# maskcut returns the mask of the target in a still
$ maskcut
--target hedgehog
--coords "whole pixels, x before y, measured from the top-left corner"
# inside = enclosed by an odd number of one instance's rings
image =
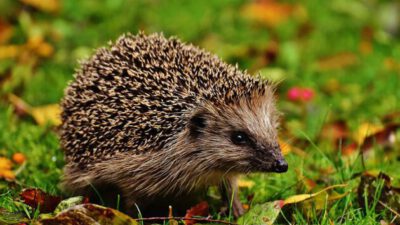
[[[227,64],[216,56],[190,44],[185,44],[175,37],[165,38],[162,34],[138,35],[126,34],[119,37],[117,41],[97,50],[95,54],[87,60],[82,62],[72,81],[65,90],[65,95],[61,102],[62,112],[62,124],[60,128],[60,142],[65,154],[66,163],[62,180],[62,186],[66,192],[107,199],[115,199],[118,194],[123,202],[124,211],[136,209],[155,211],[156,206],[172,205],[173,209],[185,209],[196,201],[211,185],[219,188],[223,202],[230,202],[235,216],[239,216],[244,213],[238,194],[237,180],[239,175],[255,172],[286,172],[289,166],[281,153],[277,136],[280,114],[275,105],[275,85],[257,76],[252,76],[235,66]]]

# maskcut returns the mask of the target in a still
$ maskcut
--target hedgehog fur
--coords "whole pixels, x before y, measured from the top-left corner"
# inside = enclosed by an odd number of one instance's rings
[[[93,187],[101,188],[110,185],[121,194],[127,208],[132,208],[135,203],[146,209],[152,202],[172,196],[176,202],[184,201],[178,196],[189,196],[212,185],[220,185],[222,193],[232,194],[236,189],[236,178],[238,174],[261,171],[266,172],[285,172],[288,167],[280,152],[277,140],[276,131],[279,115],[275,107],[273,85],[223,62],[218,57],[189,44],[185,44],[174,38],[166,38],[159,34],[147,36],[141,33],[135,36],[130,34],[123,35],[113,44],[106,48],[101,48],[88,60],[83,62],[74,79],[67,88],[62,103],[62,123],[60,131],[61,146],[65,152],[66,163],[62,187],[72,193],[86,194],[93,191]],[[235,192],[234,207],[235,215],[241,215],[243,210]]]

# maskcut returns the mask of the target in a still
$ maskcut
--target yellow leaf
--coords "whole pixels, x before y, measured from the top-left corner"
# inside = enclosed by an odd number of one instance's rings
[[[43,11],[52,13],[58,11],[60,5],[58,0],[21,0],[23,3],[31,6]]]
[[[11,160],[7,158],[3,157],[0,157],[0,170],[10,170],[13,164]]]
[[[15,179],[15,175],[13,171],[9,170],[3,170],[5,171],[0,171],[0,177],[2,177],[8,180],[13,180]]]
[[[322,190],[315,193],[309,194],[305,194],[295,195],[288,198],[284,200],[284,205],[289,204],[291,204],[301,202],[314,197],[322,193],[327,191],[328,190],[339,187],[344,187],[348,185],[346,184],[337,184],[339,185],[334,185],[327,187]]]
[[[52,46],[44,40],[42,36],[38,35],[34,36],[31,36],[26,44],[26,46],[27,48],[32,50],[38,54],[40,56],[44,57],[48,57],[52,54],[54,50]]]
[[[13,58],[14,58],[19,54],[20,48],[19,46],[15,45],[6,45],[4,46],[0,46],[0,59]]]
[[[54,51],[53,46],[52,46],[48,43],[44,42],[39,45],[39,46],[36,50],[37,54],[43,57],[47,57],[51,56]]]
[[[51,105],[47,105],[38,107],[33,107],[30,112],[33,117],[37,123],[41,126],[43,126],[49,123],[56,126],[61,124],[60,113],[61,115],[61,110],[58,104],[49,104]]]
[[[325,208],[327,202],[334,201],[342,198],[348,195],[351,192],[346,192],[341,194],[334,192],[333,193],[328,195],[328,193],[319,195],[312,199],[306,200],[302,206],[305,212],[310,211],[309,209],[312,207],[313,207],[317,210],[321,210]]]
[[[59,105],[57,104],[51,104],[42,106],[34,107],[33,107],[28,104],[22,99],[15,95],[11,94],[8,97],[9,102],[14,106],[14,109],[22,115],[26,115],[27,114],[31,115],[34,119],[40,126],[44,126],[48,123],[52,125],[56,125],[57,126],[61,124],[61,120],[60,117],[61,113],[61,109]]]
[[[252,181],[239,179],[238,182],[238,187],[243,188],[250,188],[254,186],[256,184]]]
[[[279,144],[283,155],[286,155],[290,153],[291,152],[293,152],[298,155],[303,157],[306,156],[306,153],[302,150],[298,148],[291,145],[283,140],[279,138],[278,141]]]
[[[383,130],[383,127],[381,126],[369,123],[364,123],[360,125],[357,130],[354,134],[353,137],[354,139],[359,145],[363,143],[365,138],[382,130]]]

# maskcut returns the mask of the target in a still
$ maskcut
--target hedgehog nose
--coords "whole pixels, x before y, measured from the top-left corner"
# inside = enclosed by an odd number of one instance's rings
[[[286,172],[288,169],[288,164],[284,159],[280,159],[276,161],[275,164],[275,172],[280,173]]]

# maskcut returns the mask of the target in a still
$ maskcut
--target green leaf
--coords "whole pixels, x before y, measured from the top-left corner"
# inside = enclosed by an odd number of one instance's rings
[[[59,213],[53,217],[47,218],[43,218],[39,220],[34,223],[36,225],[45,225],[56,224],[65,225],[69,224],[94,225],[102,224],[125,225],[139,225],[139,223],[135,220],[125,214],[114,209],[109,208],[98,205],[92,204],[80,204],[67,209]],[[70,199],[69,203],[73,204],[77,199]]]
[[[281,207],[282,201],[280,200],[277,201],[269,202],[263,204],[259,204],[254,206],[244,215],[238,219],[238,224],[249,225],[269,225],[273,224],[279,214],[281,210]]]

